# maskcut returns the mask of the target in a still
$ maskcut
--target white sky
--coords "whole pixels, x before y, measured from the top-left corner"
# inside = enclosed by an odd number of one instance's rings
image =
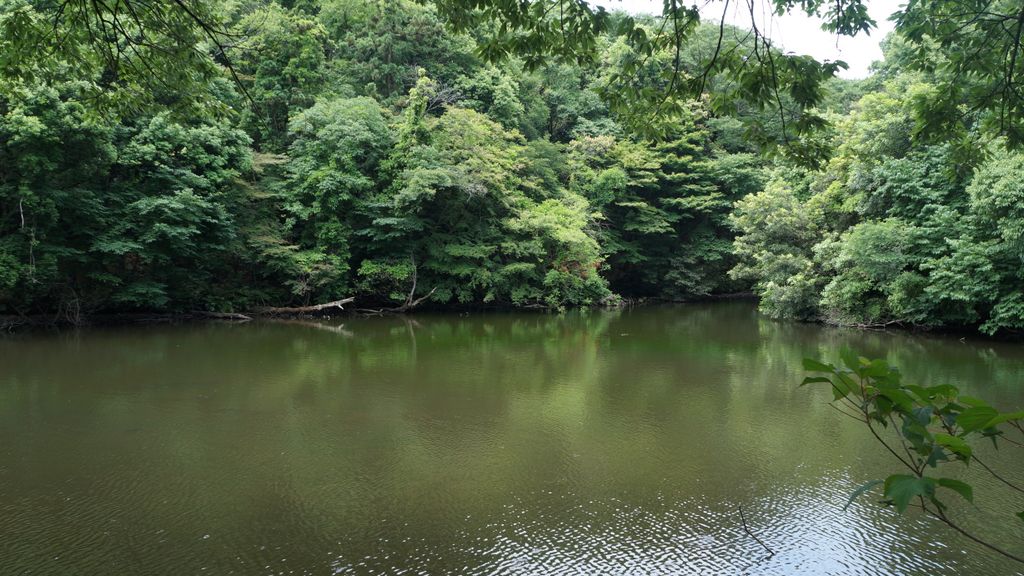
[[[820,19],[807,16],[800,10],[781,16],[773,16],[767,0],[754,0],[761,7],[758,11],[759,28],[769,33],[774,43],[781,46],[784,51],[810,55],[819,60],[844,60],[849,66],[848,70],[839,72],[839,77],[852,78],[866,78],[871,62],[883,59],[879,43],[893,28],[893,24],[887,18],[907,0],[865,0],[870,15],[877,23],[869,36],[861,33],[854,37],[839,36],[822,30]],[[592,4],[603,6],[608,10],[620,9],[632,13],[661,14],[664,0],[590,0]],[[744,29],[750,29],[750,17],[747,2],[733,0],[729,5],[726,22]],[[706,21],[718,22],[721,18],[724,0],[692,0],[703,6],[701,13]],[[771,22],[770,33],[763,23],[767,21]]]

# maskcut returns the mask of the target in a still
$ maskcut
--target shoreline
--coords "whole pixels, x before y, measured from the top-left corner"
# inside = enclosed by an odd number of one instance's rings
[[[469,314],[474,313],[491,314],[524,313],[538,314],[559,313],[571,310],[608,310],[641,307],[723,303],[748,301],[756,303],[758,297],[750,292],[714,294],[686,300],[645,297],[637,298],[622,298],[615,304],[573,307],[562,310],[551,308],[530,306],[524,307],[493,305],[458,305],[426,306],[412,310],[332,309],[313,313],[269,314],[256,312],[244,313],[223,313],[202,311],[180,312],[120,312],[100,313],[84,316],[78,323],[50,314],[19,315],[0,314],[0,334],[73,330],[105,327],[167,325],[198,323],[222,323],[241,324],[256,322],[334,320],[340,318],[355,318],[413,316],[420,314]],[[994,342],[1024,342],[1024,332],[987,335],[970,326],[952,326],[934,327],[891,324],[878,326],[866,325],[846,325],[820,320],[775,319],[765,316],[768,320],[804,324],[814,324],[822,326],[868,332],[896,333],[979,339]]]

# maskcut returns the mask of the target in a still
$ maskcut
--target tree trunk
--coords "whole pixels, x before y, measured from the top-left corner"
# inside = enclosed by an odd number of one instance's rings
[[[354,301],[355,297],[351,297],[316,305],[295,307],[264,307],[255,309],[255,314],[267,316],[290,316],[313,315],[321,314],[335,309],[340,310],[344,310],[344,305]]]

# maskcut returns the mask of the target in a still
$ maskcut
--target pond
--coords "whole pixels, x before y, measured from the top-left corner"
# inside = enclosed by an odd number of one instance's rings
[[[958,385],[1005,408],[1024,406],[1024,345],[948,336],[857,331],[769,321],[748,301],[569,313],[437,315],[323,321],[129,327],[7,336],[0,343],[0,574],[597,574],[1016,574],[1022,568],[988,553],[938,523],[911,512],[901,517],[866,498],[843,511],[847,496],[858,484],[900,470],[865,431],[828,406],[829,390],[798,387],[803,356],[835,360],[844,345],[892,361],[914,382]],[[1024,499],[979,476],[975,481],[977,508],[958,506],[951,513],[996,542],[1020,552],[1024,526],[1006,511],[1024,510]],[[1001,473],[1024,478],[1024,452],[1006,448],[999,458]],[[750,530],[776,552],[772,557],[742,528],[741,508]]]

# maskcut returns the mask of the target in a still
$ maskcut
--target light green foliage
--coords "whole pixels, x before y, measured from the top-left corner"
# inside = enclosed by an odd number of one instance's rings
[[[524,121],[525,108],[519,98],[520,88],[515,78],[503,73],[495,67],[487,67],[470,76],[459,78],[456,88],[461,96],[460,105],[483,113],[507,129],[516,129],[523,125]]]
[[[246,15],[234,26],[234,31],[243,38],[229,53],[236,70],[241,76],[248,96],[252,98],[251,106],[243,105],[243,125],[254,137],[255,144],[264,151],[282,151],[287,146],[289,116],[311,105],[324,88],[327,81],[327,53],[331,49],[326,30],[315,20],[301,13],[286,10],[275,3],[271,3]]]
[[[302,256],[290,272],[292,292],[305,300],[344,293],[347,287],[353,229],[360,226],[358,211],[378,188],[376,177],[382,161],[389,152],[393,139],[386,114],[374,100],[367,98],[323,100],[292,119],[290,133],[293,140],[290,150],[292,161],[289,165],[291,175],[287,187],[285,207],[290,216],[289,221]]]
[[[1003,135],[1011,148],[1024,144],[1024,98],[1016,85],[1024,72],[1024,60],[1021,41],[1024,28],[1024,7],[1016,0],[997,0],[981,3],[966,3],[960,0],[930,0],[906,4],[895,16],[896,26],[912,49],[903,53],[908,66],[935,76],[935,90],[918,94],[914,101],[915,132],[925,137],[952,139],[965,147],[974,147],[969,131],[978,127],[989,133]],[[961,105],[968,103],[971,114],[961,114]]]
[[[992,230],[1000,241],[1015,257],[1024,254],[1024,181],[1021,177],[1024,172],[1024,155],[1000,153],[981,168],[969,187],[971,213],[976,216],[978,228]]]
[[[959,276],[963,284],[977,290],[975,301],[992,305],[986,320],[981,327],[982,331],[992,333],[1006,329],[1024,330],[1024,292],[1020,289],[1024,278],[1024,181],[1021,176],[1024,172],[1024,155],[1000,153],[980,168],[969,188],[972,232],[970,245],[964,247],[975,254],[976,270],[964,270]],[[955,265],[955,254],[946,262]]]
[[[834,276],[821,292],[821,309],[826,319],[839,324],[881,324],[896,319],[907,321],[922,321],[924,314],[913,314],[915,299],[923,288],[924,279],[911,268],[919,259],[913,250],[918,232],[912,224],[893,218],[888,220],[863,222],[849,229],[837,240],[835,253],[825,260]]]
[[[819,170],[810,172],[776,171],[777,184],[737,205],[735,221],[740,233],[734,246],[740,262],[732,274],[753,279],[762,298],[762,309],[776,316],[804,317],[851,325],[976,326],[986,334],[1024,328],[1024,310],[1019,289],[1021,278],[1021,223],[1020,157],[1011,153],[995,151],[973,174],[961,165],[956,143],[928,144],[913,141],[915,100],[934,88],[916,76],[891,74],[881,92],[866,94],[837,125],[835,157]],[[769,235],[770,219],[779,219],[790,216],[781,230],[818,230],[797,238]],[[782,194],[773,187],[804,192]]]
[[[384,223],[394,231],[382,236],[388,244],[374,248],[378,253],[402,245],[423,264],[419,282],[437,289],[435,298],[440,301],[528,304],[542,303],[551,306],[597,303],[608,296],[607,288],[597,272],[600,264],[597,243],[589,233],[589,214],[587,202],[558,187],[530,196],[539,189],[531,182],[535,177],[521,137],[472,110],[450,107],[437,118],[425,116],[425,102],[434,88],[430,80],[423,78],[414,90],[399,133],[403,135],[391,161],[396,173],[388,206],[392,217]]]
[[[811,212],[796,196],[790,187],[778,178],[770,180],[763,191],[737,202],[732,221],[739,233],[735,240],[734,248],[738,263],[729,273],[733,278],[753,280],[761,296],[761,309],[771,316],[781,318],[811,319],[817,316],[817,301],[822,282],[820,273],[814,265],[810,248],[819,237],[820,231]]]

